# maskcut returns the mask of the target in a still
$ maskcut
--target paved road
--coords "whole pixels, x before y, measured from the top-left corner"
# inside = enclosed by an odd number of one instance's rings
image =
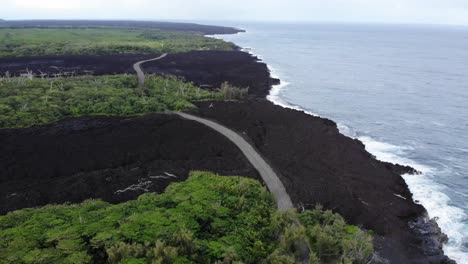
[[[244,139],[238,134],[230,129],[215,122],[189,114],[180,112],[174,112],[173,114],[179,115],[180,117],[200,123],[207,126],[223,135],[236,145],[254,167],[258,171],[270,192],[273,194],[278,209],[286,211],[294,208],[290,197],[287,193],[285,188],[278,176],[269,165],[253,147]],[[298,239],[298,247],[300,258],[300,263],[310,263],[309,255],[310,256],[311,251],[308,240]],[[150,61],[158,60],[166,56],[168,54],[164,54],[157,58],[149,60],[138,62],[134,64],[134,68],[138,75],[139,85],[143,85],[145,77],[144,73],[141,69],[141,64]],[[300,226],[300,220],[294,217],[293,222],[296,226]]]
[[[258,171],[271,193],[273,194],[277,204],[278,209],[283,210],[288,210],[294,208],[291,200],[278,176],[268,164],[252,146],[244,139],[239,135],[226,127],[212,121],[184,113],[176,112],[175,114],[187,119],[201,123],[215,130],[225,136],[239,148],[254,167]]]
[[[137,72],[137,75],[139,86],[141,86],[144,84],[145,80],[145,76],[143,71],[141,67],[142,64],[147,62],[154,61],[161,59],[167,56],[169,54],[165,53],[160,56],[159,57],[147,60],[141,61],[138,62],[133,65],[134,70]]]
[[[284,186],[277,175],[269,165],[253,147],[239,135],[226,127],[212,121],[184,113],[177,112],[176,114],[184,118],[201,123],[215,130],[225,136],[239,148],[254,167],[259,173],[270,191],[274,196],[278,209],[283,210],[288,210],[294,208],[290,198],[286,191]],[[147,62],[161,59],[167,56],[167,52],[156,58],[137,62],[133,66],[137,74],[139,85],[143,85],[145,80],[145,75],[141,67],[142,64]]]

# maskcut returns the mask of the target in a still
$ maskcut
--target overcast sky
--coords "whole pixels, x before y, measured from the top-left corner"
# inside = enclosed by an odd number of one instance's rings
[[[144,20],[182,20],[187,21],[194,20],[281,21],[293,22],[298,21],[368,22],[449,24],[468,25],[468,0],[0,0],[0,18],[7,19],[121,19]]]

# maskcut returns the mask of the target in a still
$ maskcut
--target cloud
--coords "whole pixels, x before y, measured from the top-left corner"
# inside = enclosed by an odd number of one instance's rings
[[[80,18],[85,19],[148,19],[155,20],[162,19],[191,20],[242,20],[295,21],[333,21],[408,23],[468,24],[468,1],[464,0],[287,0],[189,0],[40,0],[0,0],[5,2],[0,10],[0,17],[8,19],[31,19],[35,18],[72,19]]]
[[[137,8],[145,5],[151,2],[144,0],[78,0],[44,0],[40,1],[36,0],[15,0],[9,2],[12,7],[17,9],[19,12],[28,10],[35,9],[51,10],[52,13],[58,10],[72,10],[75,12],[81,13],[81,10],[88,10],[92,9],[104,11],[108,10],[113,11],[125,11],[126,8]]]
[[[72,1],[50,0],[43,2],[45,1],[23,0],[17,0],[12,2],[15,7],[19,9],[72,9],[81,7],[79,1]]]

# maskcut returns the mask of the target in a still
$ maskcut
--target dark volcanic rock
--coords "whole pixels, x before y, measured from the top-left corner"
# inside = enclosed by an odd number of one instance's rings
[[[149,73],[177,75],[185,78],[185,80],[192,82],[198,86],[207,89],[215,89],[220,87],[223,82],[227,81],[235,86],[244,87],[249,87],[249,94],[262,98],[268,94],[271,86],[279,83],[279,80],[270,78],[270,74],[266,64],[259,62],[257,58],[247,53],[239,51],[221,51],[217,52],[205,51],[195,51],[186,53],[170,54],[166,57],[160,60],[147,63],[143,65],[144,70]]]
[[[406,166],[398,164],[394,164],[386,162],[383,162],[386,166],[389,169],[393,172],[399,175],[407,174],[420,175],[421,173],[421,172],[409,166]]]
[[[381,256],[395,263],[439,263],[446,258],[441,250],[435,250],[439,245],[427,247],[428,236],[421,236],[420,232],[415,231],[416,225],[421,231],[428,228],[415,220],[427,213],[422,206],[413,202],[412,196],[403,178],[389,164],[378,161],[366,151],[362,143],[340,134],[335,123],[329,120],[311,116],[302,112],[276,106],[265,100],[253,100],[246,102],[214,102],[214,107],[209,107],[210,102],[200,103],[198,115],[217,121],[245,135],[281,175],[281,179],[296,206],[300,207],[311,208],[318,204],[341,214],[349,222],[375,231],[377,235],[375,246]],[[409,221],[417,223],[410,227]]]
[[[127,118],[123,117],[89,117],[65,120],[54,125],[24,129],[0,129],[0,171],[0,214],[17,209],[43,205],[51,203],[78,202],[91,198],[99,198],[112,202],[120,202],[135,198],[140,194],[147,191],[162,192],[170,182],[186,180],[190,170],[209,170],[225,175],[243,175],[256,178],[257,174],[236,146],[219,134],[202,125],[170,115],[155,114],[142,117]],[[122,193],[115,193],[133,185],[134,192],[130,190]]]
[[[251,95],[262,98],[268,93],[271,86],[280,81],[271,78],[266,64],[258,62],[258,59],[249,54],[239,51],[195,51],[185,53],[171,54],[160,60],[143,64],[144,72],[162,75],[168,74],[179,76],[205,89],[215,89],[220,87],[221,83],[227,81],[235,86],[248,87]],[[160,54],[124,54],[120,55],[93,56],[75,55],[0,58],[0,76],[4,76],[8,71],[10,75],[18,76],[28,70],[39,76],[40,72],[47,73],[51,76],[56,73],[72,72],[78,75],[91,74],[95,75],[118,74],[128,73],[134,74],[133,66],[135,62],[156,57]]]
[[[437,224],[436,219],[431,219],[426,215],[424,215],[419,217],[413,221],[410,221],[409,225],[412,230],[417,233],[419,237],[423,240],[424,245],[423,249],[425,254],[430,258],[434,258],[434,262],[440,261],[440,255],[443,254],[443,244],[448,242],[448,238],[446,234],[442,233],[441,229]],[[447,263],[455,263],[455,261],[445,258],[440,262]]]
[[[39,77],[41,73],[47,73],[49,78],[58,73],[68,73],[76,75],[90,75],[127,74],[134,74],[133,64],[138,61],[154,58],[159,54],[144,54],[140,55],[128,54],[122,54],[120,55],[104,55],[100,56],[86,55],[65,55],[43,56],[19,57],[8,57],[0,58],[0,76],[5,76],[7,72],[12,76],[18,76],[27,70]]]

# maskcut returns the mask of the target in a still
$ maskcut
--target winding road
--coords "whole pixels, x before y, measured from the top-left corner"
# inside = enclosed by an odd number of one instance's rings
[[[259,173],[269,190],[274,196],[278,209],[283,210],[288,210],[294,208],[290,197],[287,193],[285,188],[278,176],[272,168],[252,146],[244,139],[240,135],[228,128],[212,121],[191,115],[186,113],[174,112],[173,114],[179,115],[180,117],[200,123],[207,126],[223,135],[236,145]],[[167,56],[167,52],[156,58],[137,62],[133,66],[137,74],[139,85],[142,86],[145,80],[145,74],[140,66],[144,63],[161,59]]]
[[[137,74],[138,82],[139,86],[141,86],[143,85],[145,81],[145,77],[144,72],[141,67],[141,65],[147,62],[159,60],[167,56],[169,54],[165,53],[160,56],[156,58],[151,59],[142,61],[140,61],[134,64],[133,67]]]
[[[223,135],[236,145],[259,173],[274,197],[279,210],[286,211],[294,208],[291,200],[278,176],[269,165],[253,147],[243,138],[238,134],[230,129],[215,122],[189,114],[180,112],[173,112],[183,118],[200,123],[207,126]],[[298,248],[300,260],[302,264],[310,263],[310,256],[311,250],[307,239],[298,239],[296,245]],[[293,216],[292,220],[295,226],[299,227],[301,224],[298,218]]]
[[[223,135],[236,145],[259,173],[270,191],[275,198],[278,209],[283,210],[288,210],[294,208],[291,200],[278,176],[270,166],[252,146],[244,139],[240,135],[226,127],[212,121],[198,117],[186,113],[176,112],[174,114],[181,116],[183,118],[197,122],[207,126]]]
[[[292,201],[285,188],[278,176],[272,168],[254,148],[254,147],[237,133],[226,127],[213,121],[192,115],[187,113],[177,112],[169,112],[170,114],[174,114],[186,119],[200,123],[216,131],[224,136],[237,146],[260,175],[271,193],[273,194],[278,210],[286,211],[294,208]],[[310,263],[309,255],[312,252],[307,239],[299,239],[297,242],[300,258],[300,263]],[[138,62],[134,64],[134,68],[137,73],[139,84],[140,86],[144,84],[145,78],[141,65],[146,62],[158,60],[167,56],[167,53],[157,58]],[[294,217],[293,221],[294,225],[298,227],[301,225],[298,218]]]

